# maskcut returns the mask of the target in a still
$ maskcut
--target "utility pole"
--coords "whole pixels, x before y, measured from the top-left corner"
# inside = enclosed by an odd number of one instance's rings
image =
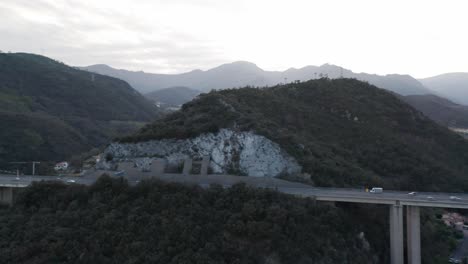
[[[35,173],[35,166],[36,164],[40,164],[40,162],[34,161],[32,163],[32,174],[34,177]]]
[[[35,161],[31,161],[33,162],[10,162],[8,163],[15,164],[25,164],[32,163],[32,176],[36,175],[35,174],[35,170],[36,164],[40,164],[42,162]]]

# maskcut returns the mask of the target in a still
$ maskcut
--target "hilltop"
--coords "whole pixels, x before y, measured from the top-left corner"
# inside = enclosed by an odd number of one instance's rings
[[[157,115],[157,110],[152,104],[125,82],[111,77],[75,69],[46,57],[32,54],[20,53],[0,53],[0,122],[5,129],[0,130],[0,161],[25,160],[59,160],[106,143],[114,137],[120,136],[133,131],[146,122],[153,120]]]
[[[352,79],[340,79],[332,80],[324,78],[318,80],[277,86],[263,89],[253,88],[231,89],[202,94],[195,100],[184,105],[180,111],[176,112],[145,127],[133,136],[122,138],[120,142],[144,142],[150,140],[194,138],[207,133],[216,133],[226,128],[236,131],[251,131],[279,144],[281,148],[297,160],[310,180],[316,185],[325,186],[358,186],[371,185],[394,189],[462,191],[468,190],[467,174],[468,170],[468,143],[461,137],[443,127],[436,124],[421,113],[402,101],[393,94],[366,83]]]

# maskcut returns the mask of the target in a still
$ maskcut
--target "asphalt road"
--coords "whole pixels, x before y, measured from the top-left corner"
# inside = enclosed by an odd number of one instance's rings
[[[154,177],[163,181],[176,182],[195,185],[199,185],[203,187],[213,184],[219,184],[223,186],[228,187],[239,182],[243,182],[250,186],[260,188],[268,188],[277,190],[281,192],[302,197],[311,197],[317,200],[381,204],[424,206],[431,207],[456,208],[468,209],[468,194],[462,193],[435,193],[421,192],[411,195],[407,192],[403,191],[398,191],[384,190],[383,193],[370,193],[362,189],[328,188],[315,187],[299,183],[286,181],[278,179],[261,177],[252,177],[221,175],[209,175],[205,176],[197,175],[166,174]],[[0,175],[0,186],[17,187],[25,187],[34,181],[48,180],[61,181],[72,184],[72,183],[90,185],[105,171],[87,173],[82,177],[32,176],[20,176],[18,180],[15,175]],[[124,175],[130,184],[135,184],[145,179],[154,178],[147,173],[138,173],[134,175]],[[115,172],[108,171],[107,174],[115,176]]]
[[[464,237],[462,241],[457,247],[455,251],[453,253],[451,257],[452,258],[453,258],[460,261],[464,258],[462,257],[468,256],[468,230],[463,230]]]

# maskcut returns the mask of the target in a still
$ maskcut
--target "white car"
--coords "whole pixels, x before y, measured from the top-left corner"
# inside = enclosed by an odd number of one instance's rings
[[[374,194],[381,193],[383,192],[383,188],[379,187],[374,187],[368,192],[372,193],[376,193]]]
[[[414,196],[418,193],[414,192],[410,192],[411,193],[407,193],[409,194],[407,195]]]
[[[427,196],[426,199],[431,201],[435,200],[435,198],[431,196]]]
[[[458,201],[462,199],[456,196],[450,196],[449,199],[453,201]]]
[[[75,183],[76,181],[72,179],[69,179],[65,182],[70,183]]]

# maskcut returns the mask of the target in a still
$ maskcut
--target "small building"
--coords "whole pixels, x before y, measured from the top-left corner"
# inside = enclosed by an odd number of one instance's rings
[[[59,171],[67,170],[69,166],[69,163],[65,161],[61,162],[60,162],[55,165],[54,170]]]

